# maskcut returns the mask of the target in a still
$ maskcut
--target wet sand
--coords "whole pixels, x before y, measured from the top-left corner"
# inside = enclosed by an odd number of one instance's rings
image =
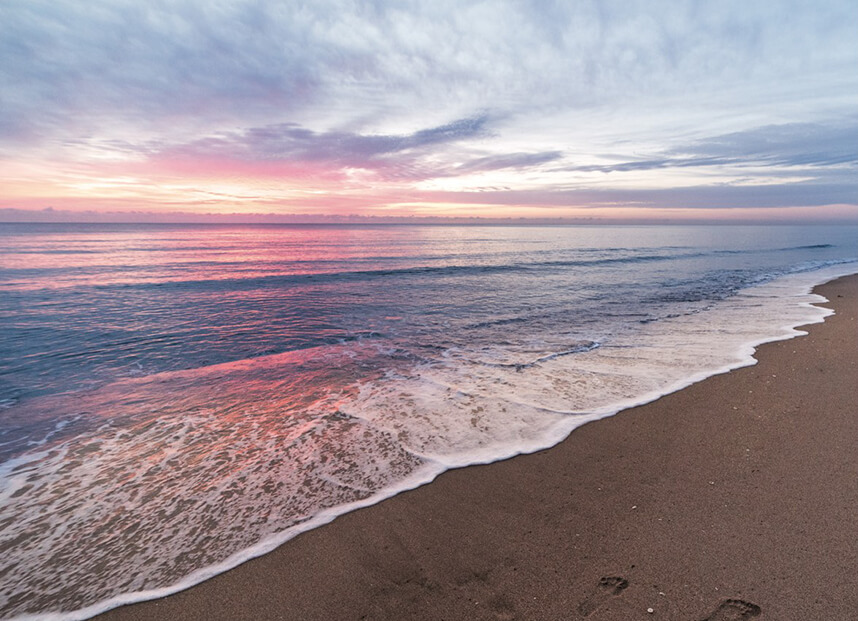
[[[496,463],[448,472],[429,485],[341,517],[328,525],[303,534],[274,551],[193,588],[164,599],[118,608],[96,618],[102,621],[176,620],[331,620],[348,619],[423,620],[542,619],[734,621],[744,619],[827,621],[858,619],[858,275],[816,288],[838,313],[808,328],[809,336],[763,345],[756,354],[760,364],[713,377],[652,403],[585,426],[554,448]]]

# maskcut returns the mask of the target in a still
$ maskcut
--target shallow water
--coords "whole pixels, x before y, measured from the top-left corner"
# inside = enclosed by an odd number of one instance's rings
[[[118,603],[163,594],[224,570],[334,516],[429,480],[446,468],[502,458],[552,445],[582,423],[664,394],[709,375],[750,362],[753,344],[794,335],[791,327],[823,319],[827,311],[811,306],[810,286],[840,274],[858,272],[858,227],[549,227],[0,225],[0,550],[0,610],[4,617],[83,618]]]

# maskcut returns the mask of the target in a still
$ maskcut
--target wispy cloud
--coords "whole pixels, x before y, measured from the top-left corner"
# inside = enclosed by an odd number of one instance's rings
[[[536,167],[562,159],[561,151],[498,153],[487,155],[473,148],[459,149],[455,145],[494,138],[488,115],[483,114],[404,134],[365,134],[343,131],[316,132],[293,123],[280,124],[218,134],[185,143],[175,144],[150,142],[134,145],[127,143],[100,143],[97,147],[109,152],[114,149],[125,154],[133,154],[156,164],[166,162],[167,167],[183,169],[182,162],[197,162],[202,173],[208,168],[214,174],[222,174],[231,168],[237,172],[270,171],[276,175],[287,175],[289,170],[304,176],[315,173],[325,176],[341,176],[348,170],[362,170],[372,172],[381,180],[407,180],[414,181],[509,169],[519,170]]]
[[[812,182],[778,183],[762,185],[698,185],[685,187],[646,189],[547,189],[525,190],[489,190],[482,192],[449,192],[424,195],[423,199],[451,202],[552,207],[560,211],[567,207],[609,208],[634,206],[639,208],[692,209],[721,209],[752,208],[767,209],[787,207],[841,204],[856,205],[855,183],[820,183]]]
[[[459,165],[456,169],[457,173],[490,171],[508,169],[519,169],[532,167],[562,159],[563,155],[561,151],[554,150],[534,153],[513,153],[487,156],[474,158]]]
[[[326,195],[330,204],[346,204],[356,190],[373,195],[360,209],[406,203],[400,198],[432,191],[444,196],[471,194],[489,200],[488,188],[505,188],[496,200],[533,204],[526,196],[538,196],[562,206],[590,195],[597,204],[651,205],[661,201],[770,204],[786,200],[857,202],[858,84],[854,26],[858,21],[858,5],[852,1],[678,3],[671,0],[578,2],[502,0],[491,3],[452,0],[348,3],[336,0],[270,2],[243,0],[233,2],[104,0],[8,0],[0,4],[0,159],[32,163],[32,174],[0,170],[5,196],[37,201],[44,195],[61,202],[68,185],[49,174],[89,178],[94,189],[100,176],[139,175],[139,203],[196,188],[177,202],[208,192],[217,197],[228,180],[230,196],[265,196],[291,209],[293,188]]]
[[[853,116],[836,123],[795,123],[765,126],[717,136],[693,144],[682,150],[697,156],[730,159],[744,163],[777,166],[835,166],[858,163],[858,117]]]
[[[664,157],[627,159],[608,164],[569,166],[567,170],[609,173],[672,168],[727,166],[798,167],[836,167],[858,163],[858,119],[852,118],[845,121],[827,124],[811,123],[772,125],[711,137],[665,151]]]
[[[224,134],[199,140],[183,145],[166,149],[167,153],[206,157],[219,156],[251,161],[324,161],[346,166],[361,166],[391,155],[406,153],[420,153],[429,148],[487,135],[486,124],[488,118],[484,115],[471,118],[460,119],[447,124],[401,135],[383,134],[363,134],[341,131],[315,132],[292,123],[273,125]]]

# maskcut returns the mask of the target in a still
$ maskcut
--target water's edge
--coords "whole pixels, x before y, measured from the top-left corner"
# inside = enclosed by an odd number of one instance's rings
[[[808,334],[799,327],[821,323],[835,312],[817,305],[830,301],[815,292],[812,301],[797,302],[797,306],[814,310],[812,315],[788,325],[778,326],[772,325],[769,335],[743,343],[734,363],[693,374],[662,389],[597,409],[584,415],[565,418],[554,426],[549,433],[537,440],[531,440],[516,447],[514,451],[497,454],[472,455],[467,461],[442,463],[429,460],[426,465],[398,483],[365,499],[324,510],[312,518],[283,531],[231,556],[222,562],[199,569],[170,587],[123,594],[74,611],[32,614],[10,617],[7,621],[81,621],[120,606],[161,598],[187,589],[252,559],[268,553],[302,533],[329,523],[339,516],[361,508],[373,505],[404,492],[432,482],[438,475],[450,469],[490,463],[550,448],[562,442],[576,429],[586,423],[615,415],[624,410],[650,403],[708,378],[758,363],[754,355],[759,345],[790,339]],[[858,275],[858,269],[841,267],[850,271],[821,270],[815,275],[819,279],[802,285],[791,292],[794,297],[811,294],[816,287],[838,279]]]

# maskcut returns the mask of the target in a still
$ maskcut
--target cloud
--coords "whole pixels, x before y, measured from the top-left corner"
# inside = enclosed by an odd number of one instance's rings
[[[168,145],[157,143],[143,145],[136,149],[126,144],[102,144],[102,148],[142,153],[155,163],[164,162],[168,168],[187,171],[186,164],[191,162],[198,171],[210,170],[215,174],[240,170],[247,174],[282,175],[292,174],[342,177],[348,169],[370,171],[376,174],[378,179],[414,181],[507,169],[525,169],[562,159],[561,151],[503,153],[483,156],[472,148],[465,150],[451,148],[459,143],[494,137],[485,114],[403,134],[364,134],[342,131],[316,132],[292,123],[272,125],[207,137],[184,144]]]
[[[713,167],[718,166],[783,168],[788,167],[841,167],[858,163],[858,119],[853,118],[837,123],[822,124],[816,123],[798,123],[766,126],[711,137],[667,150],[664,157],[633,159],[607,164],[570,166],[564,170],[601,173],[643,171],[673,168]]]
[[[851,33],[858,11],[850,1],[757,3],[593,2],[455,2],[349,3],[336,0],[273,3],[256,0],[216,3],[199,0],[138,2],[133,0],[8,0],[0,4],[0,129],[7,140],[126,131],[184,133],[292,122],[320,131],[351,125],[382,129],[393,123],[413,127],[420,117],[430,124],[487,109],[525,118],[534,113],[592,109],[596,106],[631,109],[676,96],[704,107],[717,95],[723,106],[768,105],[788,90],[794,102],[816,96],[820,80],[828,87],[855,87],[855,78],[844,79],[857,60]]]
[[[699,157],[723,158],[750,163],[759,163],[772,166],[835,166],[858,162],[858,118],[854,117],[838,123],[796,123],[766,126],[717,136],[699,142],[680,150]]]
[[[364,164],[385,156],[406,152],[418,152],[427,148],[487,135],[487,116],[460,119],[446,124],[402,135],[367,135],[344,131],[316,132],[291,123],[254,128],[239,132],[204,139],[170,150],[190,156],[207,156],[220,155],[246,160],[328,161],[347,166]]]
[[[147,157],[150,163],[168,170],[220,175],[240,173],[252,176],[262,176],[340,179],[347,177],[351,169],[373,172],[377,179],[400,180],[417,180],[446,174],[441,163],[427,161],[427,157],[441,154],[457,143],[490,136],[487,115],[474,117],[458,119],[445,124],[402,134],[365,134],[339,130],[320,133],[292,123],[278,124],[219,134],[177,145],[153,143],[140,146],[139,152]]]
[[[423,199],[429,201],[548,207],[559,209],[570,207],[584,207],[599,208],[628,207],[676,209],[712,209],[763,208],[768,209],[797,206],[858,205],[855,182],[820,183],[810,182],[736,185],[718,184],[683,187],[647,189],[549,189],[472,192],[449,192],[427,193]]]
[[[508,169],[528,168],[561,159],[564,154],[560,151],[555,150],[535,153],[513,153],[487,156],[474,158],[456,167],[455,171],[459,173],[481,172]]]
[[[345,0],[267,1],[5,0],[0,11],[0,157],[34,166],[0,174],[0,183],[19,188],[45,186],[30,170],[50,171],[58,193],[99,187],[98,178],[135,173],[143,186],[184,187],[220,176],[246,195],[287,193],[291,186],[345,196],[355,188],[378,191],[374,204],[383,204],[385,184],[420,195],[416,187],[461,188],[514,188],[496,200],[591,200],[601,205],[694,201],[693,191],[706,203],[793,201],[792,190],[805,200],[855,201],[857,49],[853,41],[858,5],[853,0],[700,3],[548,0],[349,2]],[[691,190],[670,188],[678,179]],[[491,192],[462,193],[489,199]]]

